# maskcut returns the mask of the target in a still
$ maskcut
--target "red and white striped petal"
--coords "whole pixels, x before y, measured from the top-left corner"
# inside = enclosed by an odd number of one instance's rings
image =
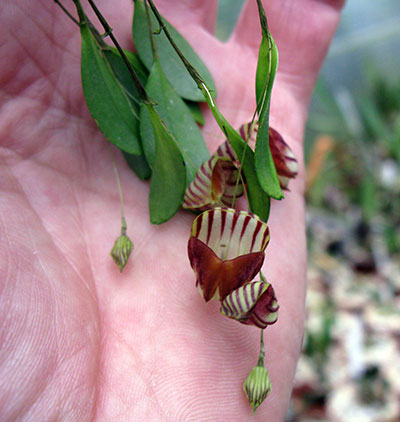
[[[253,150],[255,150],[256,140],[258,128],[258,122],[256,119],[255,121],[244,124],[240,127],[238,131],[241,136],[249,145]]]
[[[269,145],[276,169],[281,188],[287,190],[290,179],[295,178],[298,173],[298,163],[291,149],[278,132],[270,126],[269,131]],[[258,128],[258,122],[256,121],[252,124],[248,123],[243,125],[239,128],[239,132],[242,137],[254,151],[255,147]]]
[[[298,173],[298,163],[291,149],[283,139],[281,135],[274,129],[270,127],[269,130],[269,144],[271,152],[277,172],[280,184],[282,189],[287,189],[288,187],[289,180],[296,177]]]
[[[223,260],[227,260],[250,253],[257,252],[264,252],[266,248],[270,238],[269,230],[267,224],[254,214],[243,211],[239,211],[229,208],[215,208],[215,209],[204,212],[193,221],[191,236],[199,239],[215,252],[214,253]]]
[[[243,194],[243,187],[242,183],[237,183],[238,173],[237,169],[230,159],[225,158],[218,156],[214,156],[203,163],[196,175],[195,179],[191,182],[186,190],[183,204],[183,208],[199,211],[203,211],[214,207],[224,205],[229,206],[233,206],[237,198]]]
[[[273,287],[270,283],[263,281],[254,281],[246,284],[240,287],[225,297],[221,304],[221,313],[226,316],[234,319],[244,324],[256,326],[263,329],[277,321],[279,307]]]
[[[237,157],[235,153],[230,145],[228,140],[225,141],[225,142],[221,144],[213,155],[212,157],[219,157],[227,159],[234,163],[237,163]]]
[[[192,232],[188,245],[189,260],[197,278],[196,283],[206,301],[213,299],[222,300],[234,290],[251,281],[260,270],[264,260],[264,252],[269,240],[269,229],[264,222],[252,214],[243,211],[239,212],[228,208],[216,208],[205,212],[195,219],[192,228]]]

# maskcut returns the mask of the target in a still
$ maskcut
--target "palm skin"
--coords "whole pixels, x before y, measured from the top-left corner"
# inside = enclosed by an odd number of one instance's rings
[[[4,37],[1,42],[0,177],[1,196],[0,205],[0,421],[238,421],[253,420],[281,422],[287,410],[303,329],[306,262],[302,171],[283,202],[273,204],[270,221],[271,236],[263,271],[275,288],[281,308],[278,322],[265,331],[266,361],[274,390],[253,418],[241,385],[258,358],[259,330],[220,316],[217,303],[205,304],[194,287],[195,277],[188,263],[186,247],[193,215],[182,211],[162,227],[149,224],[147,201],[149,185],[138,180],[115,150],[124,196],[128,232],[136,247],[122,276],[108,254],[120,228],[119,202],[109,145],[95,126],[83,100],[79,69],[80,42],[78,29],[52,1],[16,1],[1,5],[1,18]],[[280,65],[273,93],[271,124],[280,131],[301,161],[301,142],[308,101],[319,68],[339,18],[340,1],[307,0],[272,0],[264,2],[270,26],[280,51]],[[164,15],[181,30],[204,59],[216,81],[219,107],[235,128],[250,119],[254,109],[254,78],[260,32],[254,0],[248,4],[230,41],[222,45],[210,33],[215,21],[216,1],[160,1],[156,3]],[[116,37],[129,49],[131,1],[97,3],[115,30]],[[208,113],[204,133],[211,152],[224,139]]]

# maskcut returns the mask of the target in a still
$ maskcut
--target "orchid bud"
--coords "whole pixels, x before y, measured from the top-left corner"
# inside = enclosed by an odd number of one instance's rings
[[[254,413],[256,410],[267,397],[271,391],[271,384],[268,373],[267,369],[263,366],[258,365],[253,368],[248,376],[244,382],[243,388],[248,400],[252,407]]]
[[[110,253],[114,261],[120,269],[121,273],[126,264],[133,249],[133,244],[129,237],[128,237],[124,231],[123,231],[121,235],[116,240],[112,249]]]
[[[265,281],[252,281],[234,290],[221,301],[221,313],[226,316],[247,325],[253,325],[263,329],[270,325],[274,324],[277,320],[279,307],[274,290],[271,284]]]

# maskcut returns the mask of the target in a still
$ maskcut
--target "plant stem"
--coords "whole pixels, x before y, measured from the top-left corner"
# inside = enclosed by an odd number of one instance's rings
[[[79,26],[80,25],[78,20],[74,17],[71,14],[62,4],[59,0],[53,0],[63,11],[75,24]]]
[[[264,333],[264,329],[261,329],[260,344],[260,351],[257,366],[264,367],[264,361],[265,351],[263,335]]]
[[[120,199],[121,213],[121,235],[126,235],[126,232],[127,226],[124,214],[124,205],[122,189],[118,170],[114,155],[112,149],[111,144],[110,146],[110,150],[112,161],[114,171],[116,179],[119,195]]]

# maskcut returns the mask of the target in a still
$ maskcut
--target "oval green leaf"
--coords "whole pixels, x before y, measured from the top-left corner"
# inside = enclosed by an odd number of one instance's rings
[[[188,184],[195,178],[197,171],[204,161],[208,160],[210,156],[201,132],[185,102],[178,96],[173,87],[165,76],[157,59],[153,65],[146,87],[146,91],[151,98],[156,102],[155,108],[160,117],[171,132],[176,142],[179,147],[185,163],[187,174],[186,178]],[[149,118],[147,108],[142,106],[141,111],[141,135],[145,154],[151,166],[155,156],[154,151],[155,145],[154,140],[149,133]]]
[[[103,51],[95,36],[91,31],[85,16],[80,9],[81,23],[80,21],[82,43],[81,62],[81,69],[82,85],[87,105],[92,116],[100,130],[108,140],[124,151],[134,154],[141,154],[139,136],[139,128],[137,116],[132,106],[132,104],[114,73],[109,62],[105,58]]]
[[[180,207],[183,201],[184,192],[186,187],[186,169],[180,151],[171,135],[154,109],[152,105],[148,104],[147,106],[156,141],[155,158],[153,165],[149,198],[150,221],[154,224],[161,224],[173,217]]]
[[[122,84],[126,88],[135,87],[128,69],[119,52],[115,47],[106,45],[108,46],[104,50],[105,56],[110,63],[118,79]],[[124,53],[132,67],[144,86],[146,84],[149,73],[137,54],[130,51],[123,49]],[[139,100],[140,102],[140,98],[138,94],[135,94]],[[137,92],[136,89],[131,92]]]
[[[200,107],[199,103],[187,100],[185,100],[185,103],[189,109],[194,119],[199,125],[204,126],[205,122],[204,116]]]
[[[146,180],[150,178],[152,173],[151,168],[150,168],[144,155],[136,155],[130,154],[123,152],[124,157],[126,161],[129,166],[142,181]]]
[[[283,195],[269,145],[269,120],[270,102],[273,84],[278,64],[278,51],[275,42],[270,33],[268,28],[264,10],[260,1],[258,1],[261,25],[262,27],[262,39],[259,50],[256,78],[256,91],[257,109],[259,117],[259,126],[256,139],[255,158],[255,166],[258,180],[263,190],[270,196],[276,199],[282,199]]]
[[[160,33],[154,34],[157,50],[162,69],[165,75],[180,96],[186,99],[194,101],[203,101],[204,99],[194,80],[193,80],[166,37],[162,30]],[[152,69],[153,61],[153,55],[150,38],[150,31],[144,1],[142,0],[135,0],[135,5],[133,23],[133,35],[135,46],[141,59],[149,71]],[[186,58],[196,69],[211,90],[215,93],[215,85],[211,75],[204,63],[190,45],[184,38],[171,24],[164,20],[165,24],[173,39]],[[156,32],[159,28],[157,21],[150,10],[152,30]]]
[[[118,80],[109,62],[106,58],[102,48],[91,31],[84,15],[80,22],[82,43],[81,62],[81,73],[83,90],[87,105],[92,116],[96,122],[99,128],[108,140],[124,151],[133,154],[141,154],[142,150],[140,145],[139,134],[139,122],[132,103],[121,84]]]

